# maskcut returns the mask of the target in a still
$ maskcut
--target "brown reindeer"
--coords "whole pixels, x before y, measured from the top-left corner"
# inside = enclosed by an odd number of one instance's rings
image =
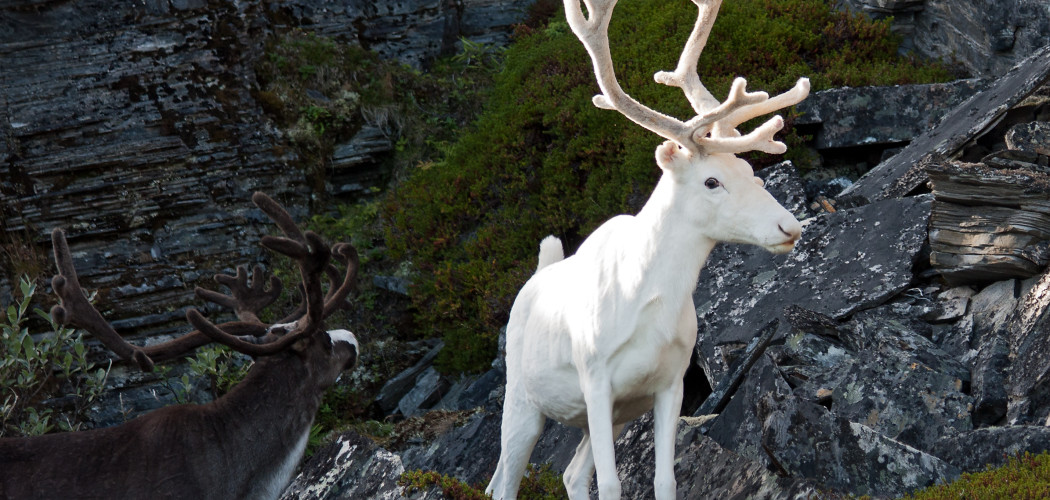
[[[260,322],[259,313],[280,296],[280,282],[271,276],[267,283],[258,265],[249,280],[247,269],[240,267],[236,276],[216,275],[216,280],[230,288],[230,296],[197,288],[198,297],[236,310],[238,320],[215,325],[193,308],[185,315],[195,330],[170,341],[142,348],[128,344],[87,300],[78,280],[63,231],[57,228],[51,233],[58,272],[51,283],[61,301],[51,312],[58,322],[88,330],[120,357],[149,372],[157,362],[183,356],[196,348],[215,341],[257,358],[247,377],[226,395],[208,404],[168,406],[114,427],[79,432],[0,440],[0,497],[13,499],[110,498],[242,499],[276,498],[286,486],[303,454],[314,417],[325,389],[358,360],[358,341],[348,330],[325,331],[324,318],[343,307],[355,283],[358,260],[356,250],[346,242],[329,247],[315,232],[301,232],[289,214],[271,198],[256,192],[252,199],[283,231],[284,237],[263,236],[261,245],[296,260],[300,271],[303,300],[297,310],[274,325]],[[347,268],[342,275],[331,262],[333,256]],[[322,279],[330,281],[327,295],[322,289]]]

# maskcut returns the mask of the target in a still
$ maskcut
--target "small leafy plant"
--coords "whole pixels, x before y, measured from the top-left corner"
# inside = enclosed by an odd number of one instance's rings
[[[78,430],[83,427],[90,406],[103,391],[108,369],[98,368],[88,360],[88,353],[81,334],[56,324],[49,314],[31,305],[37,286],[23,275],[17,288],[21,298],[6,307],[0,326],[0,398],[0,436],[35,436],[59,430],[66,431]],[[31,312],[47,323],[52,331],[35,335],[30,332]]]

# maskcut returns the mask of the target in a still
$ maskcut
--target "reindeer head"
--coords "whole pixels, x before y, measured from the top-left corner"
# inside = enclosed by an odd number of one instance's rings
[[[648,108],[625,93],[617,82],[612,62],[607,31],[616,0],[582,0],[590,17],[584,16],[580,0],[564,0],[567,21],[590,55],[601,93],[592,99],[597,107],[614,110],[643,127],[669,140],[656,150],[657,162],[675,188],[675,194],[653,193],[681,198],[701,234],[716,241],[756,244],[776,253],[791,251],[801,234],[801,224],[765,190],[749,164],[734,155],[755,150],[775,154],[786,152],[786,146],[772,137],[785,125],[780,115],[773,117],[747,135],[741,135],[735,127],[748,120],[800,102],[809,94],[809,80],[802,77],[791,90],[773,98],[764,92],[746,92],[746,80],[739,78],[735,80],[725,101],[720,103],[702,84],[697,73],[697,63],[720,7],[721,0],[692,0],[699,8],[698,18],[674,72],[657,72],[654,77],[658,83],[681,88],[697,115],[685,122]]]

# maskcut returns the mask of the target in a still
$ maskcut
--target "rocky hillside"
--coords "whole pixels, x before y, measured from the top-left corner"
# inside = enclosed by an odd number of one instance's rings
[[[366,123],[359,134],[334,148],[331,164],[338,174],[318,193],[308,180],[308,168],[260,104],[255,69],[271,38],[294,29],[313,31],[420,67],[441,54],[454,53],[461,36],[484,43],[504,40],[529,3],[500,0],[349,1],[207,2],[202,0],[133,2],[0,0],[0,257],[0,303],[9,304],[10,286],[22,275],[50,277],[48,232],[56,226],[67,229],[75,261],[87,286],[98,289],[97,304],[121,333],[138,342],[165,337],[181,327],[185,307],[195,304],[194,285],[210,286],[211,275],[266,258],[257,243],[260,232],[270,231],[262,214],[251,209],[250,196],[256,189],[269,193],[302,220],[311,204],[337,193],[380,186],[387,175],[383,161],[394,146],[392,138]],[[126,380],[120,368],[111,377],[131,415],[160,404],[140,379]]]
[[[837,196],[808,205],[802,181],[788,162],[766,170],[766,184],[782,203],[804,217],[803,238],[793,253],[777,257],[754,248],[726,245],[717,248],[703,271],[694,298],[701,327],[678,434],[676,469],[679,498],[796,498],[844,494],[891,498],[995,464],[1018,452],[1050,450],[1050,385],[1045,332],[1050,331],[1050,273],[1046,249],[1050,243],[1050,125],[1050,46],[948,110],[941,124],[922,134]],[[407,416],[404,437],[385,448],[350,431],[309,460],[283,498],[402,498],[397,479],[408,470],[434,470],[470,484],[485,484],[498,459],[503,370],[498,359],[491,371],[479,377],[446,381],[426,366],[432,355],[389,383],[377,403],[392,413]],[[625,499],[652,497],[652,425],[647,416],[629,425],[616,443]],[[531,459],[564,471],[574,451],[580,431],[550,422]],[[437,487],[410,494],[410,498],[443,498]],[[814,96],[816,101],[843,99],[841,89]],[[419,422],[431,422],[431,432],[420,432]],[[872,91],[859,88],[856,99]]]
[[[1050,448],[1045,352],[1048,299],[1048,162],[1047,50],[1039,51],[1050,17],[1036,0],[1016,0],[1005,10],[980,1],[963,10],[946,9],[949,2],[850,0],[844,3],[877,15],[892,13],[915,47],[954,58],[989,79],[903,89],[841,89],[813,97],[803,124],[816,136],[813,145],[830,163],[874,170],[840,194],[847,181],[806,183],[788,163],[765,171],[769,188],[807,220],[803,240],[791,255],[775,257],[744,247],[721,247],[708,264],[694,298],[702,323],[678,445],[681,497],[792,497],[822,490],[888,497],[1001,460],[1004,453]],[[396,144],[374,126],[332,149],[339,177],[318,189],[259,100],[255,68],[272,36],[299,28],[352,43],[418,67],[452,50],[461,36],[477,41],[503,41],[526,3],[503,0],[290,0],[263,2],[183,0],[110,3],[96,0],[0,0],[0,302],[8,303],[10,283],[21,273],[47,272],[47,234],[52,227],[65,227],[83,280],[99,290],[98,305],[136,343],[166,337],[193,300],[193,286],[235,265],[264,259],[255,243],[269,224],[246,203],[254,190],[267,191],[301,218],[313,201],[385,179],[383,158]],[[426,424],[386,447],[349,432],[316,455],[287,493],[286,498],[400,498],[397,477],[407,469],[438,470],[472,483],[485,481],[498,455],[501,367],[474,378],[447,378],[432,369],[432,354],[389,383],[376,402],[383,412]],[[626,430],[617,447],[626,498],[650,496],[651,428],[644,419]],[[564,469],[576,444],[578,431],[551,424],[532,460]],[[122,417],[159,404],[142,380],[118,377]],[[875,126],[870,110],[896,110],[897,125]]]

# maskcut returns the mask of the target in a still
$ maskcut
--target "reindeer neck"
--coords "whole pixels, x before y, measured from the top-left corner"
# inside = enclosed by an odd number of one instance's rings
[[[695,287],[701,270],[716,242],[703,234],[693,221],[695,214],[687,214],[682,198],[686,195],[670,174],[664,173],[649,199],[635,218],[642,235],[637,238],[639,260],[649,278],[668,294],[689,294]]]
[[[260,421],[271,423],[277,429],[292,431],[306,429],[312,422],[324,390],[312,379],[313,375],[301,357],[291,353],[259,358],[244,380],[223,397],[213,402],[218,414],[227,415],[233,426],[243,422]]]

